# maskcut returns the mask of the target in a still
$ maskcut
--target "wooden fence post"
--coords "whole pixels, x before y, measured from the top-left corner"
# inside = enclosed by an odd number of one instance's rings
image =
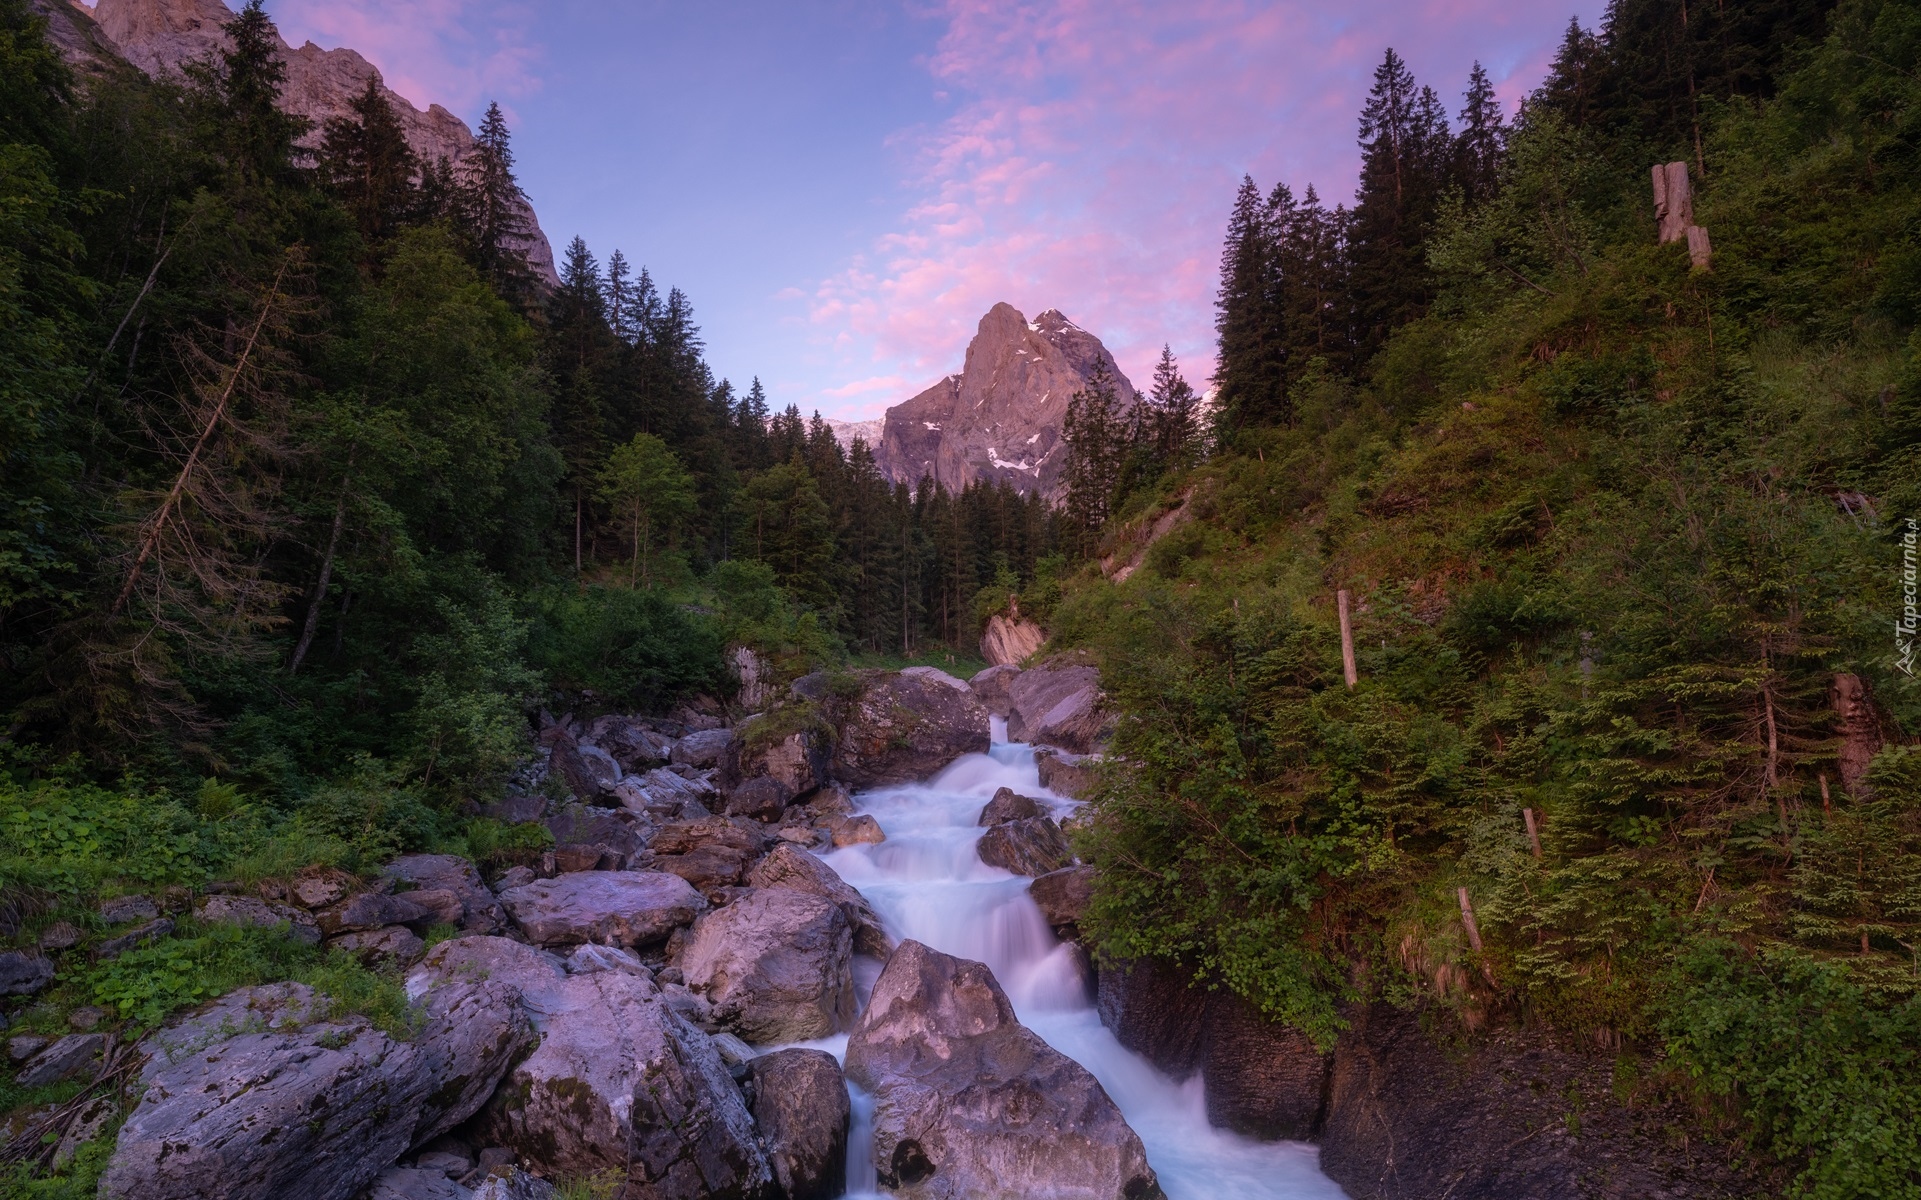
[[[1343,663],[1346,686],[1351,690],[1358,684],[1358,674],[1350,610],[1350,592],[1344,588],[1337,591],[1337,603],[1339,618]]]
[[[1531,847],[1532,856],[1538,860],[1543,857],[1536,816],[1532,808],[1523,808],[1524,820]]]
[[[1464,926],[1470,945],[1474,952],[1479,953],[1483,952],[1483,945],[1470,901],[1468,889],[1461,886],[1458,890],[1458,897]]]

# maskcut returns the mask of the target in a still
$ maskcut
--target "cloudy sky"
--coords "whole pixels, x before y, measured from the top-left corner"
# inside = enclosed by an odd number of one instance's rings
[[[775,403],[847,418],[875,416],[956,368],[981,313],[1003,299],[1030,315],[1054,306],[1102,338],[1137,382],[1167,341],[1196,381],[1212,370],[1211,305],[1225,215],[1240,176],[1316,186],[1330,202],[1351,197],[1356,169],[1355,117],[1383,51],[1392,45],[1456,110],[1472,61],[1483,62],[1510,106],[1539,80],[1571,15],[1592,26],[1603,0],[1329,0],[1264,3],[1257,0],[827,0],[687,3],[482,0],[267,0],[288,41],[358,48],[414,103],[440,102],[475,124],[488,99],[500,101],[513,126],[522,180],[557,251],[578,233],[602,261],[615,247],[691,297],[716,371],[742,385],[760,375]]]

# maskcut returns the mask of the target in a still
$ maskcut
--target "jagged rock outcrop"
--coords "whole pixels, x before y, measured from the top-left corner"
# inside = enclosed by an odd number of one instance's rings
[[[967,350],[964,369],[887,412],[875,462],[886,476],[912,485],[929,476],[955,492],[975,481],[1003,482],[1057,501],[1063,491],[1066,450],[1062,435],[1069,398],[1084,388],[1097,362],[1104,362],[1112,374],[1122,408],[1134,405],[1136,393],[1100,340],[1051,308],[1030,321],[1004,301],[985,314]]]
[[[1156,1200],[1163,1195],[1139,1139],[1093,1075],[1018,1023],[1008,999],[988,968],[906,940],[891,957],[848,1044],[847,1077],[875,1095],[873,1159],[882,1187],[899,1196],[944,1200],[980,1197],[1072,1196],[1098,1200]]]
[[[983,658],[994,667],[1017,665],[1036,652],[1045,643],[1046,635],[1039,625],[1016,615],[997,614],[990,617],[983,632],[980,644]]]
[[[202,59],[227,45],[222,27],[236,16],[221,0],[100,0],[89,12],[51,0],[36,0],[35,7],[48,16],[51,40],[73,64],[92,74],[102,70],[101,55],[113,54],[150,75],[177,73],[183,65]],[[425,162],[446,158],[456,169],[474,151],[474,136],[465,122],[437,103],[423,112],[386,86],[378,69],[352,48],[324,50],[310,41],[296,49],[282,43],[281,57],[287,71],[280,107],[321,125],[327,118],[347,114],[348,104],[373,78],[393,108],[408,143]],[[533,270],[550,284],[558,284],[552,249],[530,205],[524,213],[532,233],[523,249]]]

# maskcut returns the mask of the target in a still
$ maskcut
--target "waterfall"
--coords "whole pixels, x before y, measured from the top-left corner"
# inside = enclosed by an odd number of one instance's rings
[[[1200,1078],[1177,1084],[1125,1047],[1100,1023],[1079,956],[1056,938],[1027,892],[1029,880],[981,863],[976,853],[979,811],[1000,786],[1049,801],[1058,819],[1077,806],[1042,789],[1031,747],[1005,741],[1004,724],[996,717],[991,752],[961,757],[928,782],[881,789],[856,796],[856,805],[879,821],[888,838],[880,844],[849,846],[823,857],[881,913],[894,937],[915,939],[942,952],[983,962],[991,968],[1024,1024],[1095,1075],[1140,1137],[1169,1200],[1341,1200],[1345,1193],[1318,1170],[1318,1150],[1306,1143],[1256,1141],[1208,1125]],[[848,1177],[850,1199],[879,1200],[871,1155],[871,1098],[854,1089]],[[879,963],[859,958],[856,977],[863,1004],[879,971]],[[812,1044],[844,1056],[844,1035]]]

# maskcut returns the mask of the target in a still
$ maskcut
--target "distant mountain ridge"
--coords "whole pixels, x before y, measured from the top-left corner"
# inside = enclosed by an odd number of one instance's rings
[[[172,73],[227,46],[223,26],[236,16],[221,0],[101,0],[93,7],[56,0],[29,0],[32,8],[48,19],[50,39],[79,71],[97,74],[117,58],[152,76]],[[280,107],[320,125],[328,118],[347,114],[349,102],[374,78],[394,110],[410,146],[426,162],[444,158],[457,167],[474,149],[474,137],[467,123],[439,104],[431,104],[424,113],[386,86],[378,69],[353,49],[324,50],[310,41],[296,50],[281,41],[281,57],[287,72]],[[535,271],[551,284],[558,284],[552,248],[530,204],[524,211],[533,234],[522,248]]]
[[[1123,410],[1137,402],[1136,390],[1099,339],[1051,308],[1029,321],[1009,303],[996,303],[982,319],[967,351],[963,369],[886,412],[875,459],[888,478],[913,484],[930,477],[953,491],[978,481],[1010,484],[1023,493],[1037,492],[1057,502],[1065,489],[1065,445],[1062,435],[1069,399],[1087,385],[1097,363],[1104,363],[1114,379]]]

